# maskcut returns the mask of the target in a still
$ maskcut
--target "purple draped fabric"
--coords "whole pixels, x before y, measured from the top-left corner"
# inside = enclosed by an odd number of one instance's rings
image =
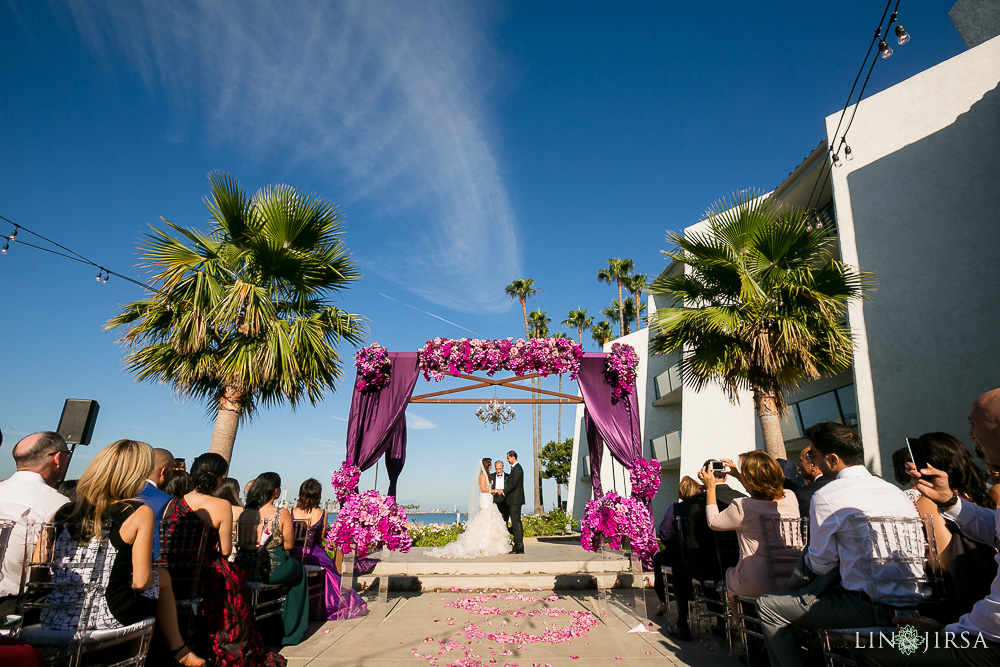
[[[591,474],[595,499],[602,496],[599,471],[605,443],[613,458],[630,470],[643,453],[639,423],[638,402],[634,385],[629,395],[612,404],[612,387],[605,382],[604,373],[607,353],[587,353],[581,359],[578,379],[585,406],[585,418],[591,461]]]
[[[406,435],[405,410],[413,391],[418,376],[417,353],[393,353],[388,354],[392,366],[389,384],[380,391],[364,392],[354,390],[348,422],[347,441],[347,454],[363,471],[375,465],[383,454],[388,452],[386,464],[390,482],[388,495],[395,496],[397,480],[405,462]]]

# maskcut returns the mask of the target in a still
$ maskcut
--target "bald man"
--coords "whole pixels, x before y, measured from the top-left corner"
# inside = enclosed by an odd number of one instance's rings
[[[895,648],[858,651],[859,663],[869,665],[933,665],[952,664],[993,666],[1000,663],[1000,567],[989,594],[973,606],[972,610],[948,626],[932,618],[896,618],[894,622],[913,626],[926,641],[927,649],[912,655],[905,655]],[[919,471],[913,470],[911,462],[911,473],[918,491],[937,505],[945,518],[956,523],[963,533],[975,541],[985,544],[995,544],[1000,537],[1000,513],[962,500],[949,486],[947,474],[930,466]],[[1000,389],[994,389],[975,399],[968,417],[970,424],[969,436],[974,442],[991,474],[1000,471]]]
[[[0,484],[0,518],[15,521],[3,559],[0,574],[0,616],[15,613],[16,597],[19,592],[26,541],[33,547],[37,531],[28,536],[27,527],[28,522],[43,523],[50,520],[57,510],[70,500],[53,489],[62,477],[69,463],[69,449],[65,441],[57,432],[39,432],[25,437],[15,445],[12,452],[17,470],[10,478]]]
[[[161,522],[173,497],[163,491],[166,485],[172,478],[174,470],[174,457],[170,451],[160,448],[154,448],[154,465],[144,487],[136,497],[152,509],[154,514],[154,535],[153,554],[155,560],[160,557],[160,530]]]

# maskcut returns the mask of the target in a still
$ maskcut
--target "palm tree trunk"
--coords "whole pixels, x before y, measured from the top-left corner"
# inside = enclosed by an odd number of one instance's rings
[[[561,509],[562,507],[561,492],[561,484],[557,482],[557,504],[556,509]]]
[[[641,300],[642,290],[635,291],[636,307],[636,319],[637,331],[642,329],[642,314],[641,316],[642,308]]]
[[[541,480],[539,462],[539,438],[538,434],[539,414],[539,406],[532,403],[532,442],[533,464],[535,472],[534,485],[534,508],[535,513],[541,513]],[[526,310],[526,298],[521,298],[521,303],[525,329],[525,341],[527,342],[530,338],[529,328]],[[536,387],[537,378],[533,378],[531,382],[532,388]],[[532,394],[532,399],[537,399],[537,394],[533,390]]]
[[[622,280],[619,278],[618,283],[619,323],[619,337],[624,336],[624,304],[622,296]]]
[[[222,455],[228,463],[231,459],[240,419],[244,410],[242,393],[232,388],[227,387],[224,394],[219,398],[219,407],[210,446],[210,452]]]
[[[782,435],[776,397],[762,388],[755,388],[753,397],[755,409],[760,423],[766,451],[775,458],[787,459],[787,456]]]

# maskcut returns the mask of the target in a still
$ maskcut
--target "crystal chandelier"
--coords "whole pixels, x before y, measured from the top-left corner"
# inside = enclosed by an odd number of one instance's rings
[[[477,409],[476,416],[486,425],[492,426],[494,431],[498,431],[504,426],[515,418],[515,411],[505,404],[500,402],[495,395],[486,405]]]

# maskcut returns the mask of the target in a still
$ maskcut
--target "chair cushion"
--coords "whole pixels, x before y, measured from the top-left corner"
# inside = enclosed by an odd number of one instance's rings
[[[20,635],[20,639],[28,644],[42,646],[51,646],[71,643],[74,639],[74,630],[52,630],[45,628],[40,624],[35,624],[23,628]],[[119,628],[89,630],[83,634],[83,642],[95,642],[122,637],[138,632],[151,626],[155,623],[155,618],[146,618],[139,622]]]

